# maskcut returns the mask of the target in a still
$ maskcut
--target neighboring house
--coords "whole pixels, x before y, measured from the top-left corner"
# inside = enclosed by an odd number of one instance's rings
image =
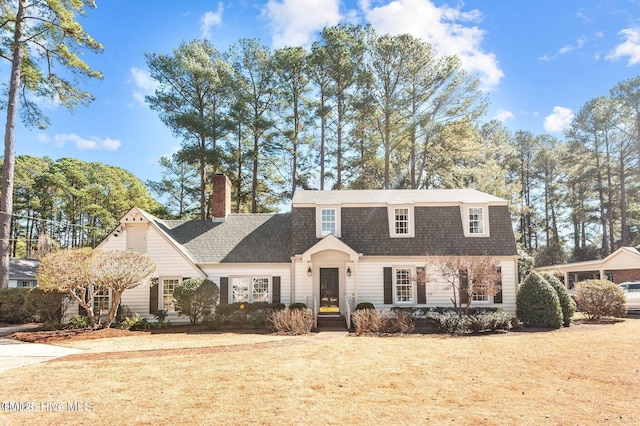
[[[16,287],[36,287],[37,285],[36,276],[40,261],[36,259],[18,258],[9,258],[9,279],[8,286],[9,288]]]
[[[539,267],[534,269],[539,272],[550,272],[560,277],[570,290],[573,288],[575,283],[589,279],[606,279],[616,283],[620,283],[628,281],[636,281],[640,280],[640,253],[635,247],[622,247],[603,259]]]
[[[221,287],[221,304],[237,302],[303,302],[323,313],[344,313],[360,302],[371,302],[379,309],[389,309],[395,306],[451,306],[452,290],[443,282],[418,283],[416,277],[419,271],[427,266],[432,256],[491,256],[500,263],[503,291],[494,297],[484,294],[473,295],[473,305],[504,308],[514,312],[517,287],[517,254],[507,201],[475,190],[387,190],[297,191],[293,198],[291,212],[274,214],[230,214],[231,186],[226,176],[217,175],[214,182],[213,220],[162,220],[134,207],[120,220],[120,224],[97,248],[103,250],[134,250],[148,254],[157,266],[156,285],[139,287],[125,291],[121,300],[131,311],[146,315],[157,309],[166,309],[173,315],[173,290],[186,278],[209,278]]]

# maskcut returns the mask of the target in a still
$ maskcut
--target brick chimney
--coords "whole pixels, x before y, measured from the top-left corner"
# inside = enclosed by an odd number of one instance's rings
[[[224,222],[231,211],[231,181],[223,174],[216,174],[213,178],[212,210],[213,222]]]

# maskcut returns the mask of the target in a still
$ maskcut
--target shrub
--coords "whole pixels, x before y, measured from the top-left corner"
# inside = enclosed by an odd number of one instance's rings
[[[278,310],[270,312],[268,319],[269,325],[274,332],[279,334],[296,335],[309,334],[314,327],[314,317],[312,311],[309,309],[302,309],[298,308],[296,309]]]
[[[352,316],[352,321],[356,335],[369,334],[374,334],[399,333],[408,334],[414,331],[415,327],[415,321],[410,312],[406,311],[394,311],[394,314],[388,317],[383,317],[376,309],[361,309],[355,311]]]
[[[218,305],[216,309],[216,321],[217,325],[234,323],[240,326],[249,324],[257,328],[267,326],[270,313],[285,309],[285,305],[281,303],[272,303],[272,304],[261,302],[256,303],[237,303],[222,305]]]
[[[557,293],[554,289],[541,275],[536,272],[531,272],[520,286],[516,297],[517,315],[525,327],[549,328],[554,329],[562,327],[563,319],[562,311]]]
[[[608,280],[587,280],[576,284],[576,292],[575,296],[578,307],[589,319],[599,319],[603,317],[624,317],[627,311],[626,306],[626,301],[624,293],[618,285]]]
[[[296,303],[291,303],[288,308],[290,310],[303,310],[307,309],[307,305],[305,303],[299,302],[294,302]]]
[[[127,317],[121,324],[122,328],[133,331],[146,330],[151,328],[151,324],[143,317],[137,312],[133,317]]]
[[[469,327],[471,332],[476,333],[485,332],[500,331],[498,330],[507,331],[512,328],[511,317],[510,313],[501,309],[494,311],[481,312],[474,315],[470,315],[470,323]]]
[[[557,278],[549,273],[544,273],[543,277],[554,289],[557,293],[562,311],[563,319],[563,325],[566,327],[570,326],[574,314],[576,310],[576,304],[570,295],[565,285]]]
[[[361,309],[353,312],[351,319],[356,335],[369,334],[378,334],[383,332],[384,325],[383,324],[383,320],[379,313],[374,309]]]
[[[169,327],[172,323],[166,319],[168,315],[168,311],[163,309],[159,309],[152,312],[152,314],[157,322],[153,325],[158,328]]]
[[[71,300],[67,294],[53,291],[44,291],[38,287],[29,290],[27,297],[27,310],[31,313],[32,319],[37,322],[54,323],[61,323],[70,304]]]
[[[372,303],[368,302],[361,302],[356,306],[355,311],[356,311],[368,309],[375,309],[374,305]]]
[[[29,310],[29,307],[27,301],[30,288],[9,288],[0,290],[0,323],[18,324],[30,322],[33,312]]]
[[[440,332],[451,334],[461,334],[469,332],[471,328],[471,317],[467,315],[462,315],[452,310],[441,312],[434,312],[427,314],[427,319],[433,323]]]
[[[203,318],[203,319],[202,323],[206,329],[211,330],[216,330],[219,328],[220,322],[220,317],[217,315],[208,315]]]
[[[89,328],[90,326],[90,321],[88,317],[84,316],[73,316],[67,324],[68,328],[77,329]]]
[[[175,308],[179,315],[187,315],[191,323],[195,324],[202,316],[206,316],[212,312],[219,293],[218,286],[213,282],[207,279],[197,278],[193,278],[184,281],[174,289],[174,294]]]

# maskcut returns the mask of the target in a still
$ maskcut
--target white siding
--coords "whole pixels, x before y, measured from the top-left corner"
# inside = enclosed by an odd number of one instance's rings
[[[155,263],[157,269],[156,276],[201,277],[202,273],[182,253],[154,228],[150,227],[147,233],[147,253]]]
[[[635,269],[640,269],[640,257],[632,253],[626,251],[622,251],[601,266],[595,266],[593,270],[599,270],[602,266],[602,269],[606,270]]]

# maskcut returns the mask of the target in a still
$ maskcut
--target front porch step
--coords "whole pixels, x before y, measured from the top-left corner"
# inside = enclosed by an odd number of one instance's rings
[[[346,331],[347,329],[345,317],[342,315],[334,315],[328,316],[322,315],[318,315],[318,320],[317,331]]]

